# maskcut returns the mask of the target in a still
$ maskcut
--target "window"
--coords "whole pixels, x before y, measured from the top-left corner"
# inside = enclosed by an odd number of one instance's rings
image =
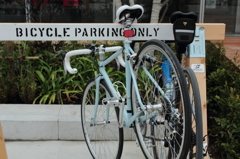
[[[237,23],[237,19],[239,19],[240,18],[238,14],[237,13],[239,10],[238,4],[238,0],[206,0],[205,11],[204,22],[207,23],[225,23],[226,25],[226,34],[234,34],[238,32],[239,33],[237,30],[238,27],[239,29],[240,24]]]
[[[98,23],[102,22],[103,23],[109,23],[113,22],[113,5],[112,0],[83,0],[85,1],[79,0],[11,0],[13,1],[0,0],[0,22],[32,22],[32,23],[36,22],[47,23],[94,23],[94,22]]]

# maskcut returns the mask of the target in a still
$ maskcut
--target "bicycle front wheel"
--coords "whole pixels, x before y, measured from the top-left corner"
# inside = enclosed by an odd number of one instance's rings
[[[186,79],[189,93],[190,97],[191,106],[192,114],[192,136],[190,148],[188,156],[188,159],[202,159],[203,157],[203,132],[202,121],[202,117],[201,100],[200,95],[197,78],[196,78],[195,74],[191,68],[186,68],[183,70]]]
[[[141,116],[135,120],[135,132],[140,146],[146,158],[151,159],[153,158],[158,159],[186,159],[190,144],[191,134],[191,118],[190,101],[185,78],[181,67],[177,59],[171,49],[164,43],[158,40],[150,40],[141,47],[135,59],[134,70],[137,82],[137,87],[132,81],[132,102],[133,112],[142,111]],[[141,102],[148,109],[140,109]],[[138,88],[138,92],[136,91],[136,87]],[[138,96],[139,93],[140,99]]]
[[[91,154],[94,159],[120,159],[121,157],[123,146],[123,128],[119,128],[118,120],[119,108],[115,107],[108,107],[103,104],[102,101],[105,98],[113,97],[112,96],[107,86],[103,80],[100,81],[99,91],[98,92],[99,99],[96,103],[96,84],[95,79],[91,79],[87,85],[83,94],[81,110],[81,114],[82,126],[85,139],[86,143]]]

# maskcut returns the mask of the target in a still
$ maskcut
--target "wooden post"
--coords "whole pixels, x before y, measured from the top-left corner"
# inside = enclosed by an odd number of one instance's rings
[[[12,54],[13,52],[13,41],[7,41],[6,43],[6,47],[7,53],[8,53]]]
[[[8,159],[7,155],[7,151],[6,150],[4,138],[1,125],[1,121],[0,124],[0,159]]]
[[[206,86],[206,67],[204,68],[204,72],[198,73],[195,72],[195,74],[197,78],[200,91],[201,100],[202,108],[202,113],[203,131],[203,136],[207,135],[208,134],[207,125],[207,98],[206,93],[207,95]],[[192,65],[199,64],[205,66],[207,65],[206,64],[205,57],[187,57],[187,55],[184,59],[185,63],[184,62],[185,67],[191,67]],[[209,143],[206,137],[204,143]]]
[[[207,135],[208,134],[207,125],[207,98],[206,93],[207,95],[206,86],[206,71],[205,46],[204,44],[204,49],[203,46],[200,44],[195,46],[195,50],[194,50],[196,54],[200,55],[198,58],[195,54],[194,56],[196,57],[191,57],[191,53],[190,51],[189,53],[190,55],[185,57],[184,56],[184,61],[183,65],[186,67],[189,67],[194,69],[195,66],[200,66],[202,70],[198,71],[194,71],[197,78],[200,91],[201,100],[202,108],[203,131],[203,136]],[[224,40],[225,36],[225,24],[212,24],[198,23],[197,26],[200,26],[204,28],[205,33],[204,43],[205,43],[205,40]],[[205,138],[205,139],[204,143],[208,143],[208,138]],[[204,158],[208,157],[209,159],[209,154],[207,154],[208,155]],[[199,37],[199,35],[196,36]],[[201,47],[203,47],[202,48],[198,48]]]
[[[205,30],[205,40],[224,40],[225,38],[225,33],[226,25],[222,23],[197,23],[196,25],[204,28]]]

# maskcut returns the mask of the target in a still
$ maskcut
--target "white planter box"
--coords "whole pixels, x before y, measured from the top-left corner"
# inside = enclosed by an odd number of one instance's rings
[[[21,105],[13,104],[0,104],[0,120],[2,124],[3,133],[6,140],[84,140],[81,124],[80,109],[80,105],[39,105],[19,104]],[[124,136],[125,140],[135,140],[135,135],[133,129],[125,128],[124,131]]]

